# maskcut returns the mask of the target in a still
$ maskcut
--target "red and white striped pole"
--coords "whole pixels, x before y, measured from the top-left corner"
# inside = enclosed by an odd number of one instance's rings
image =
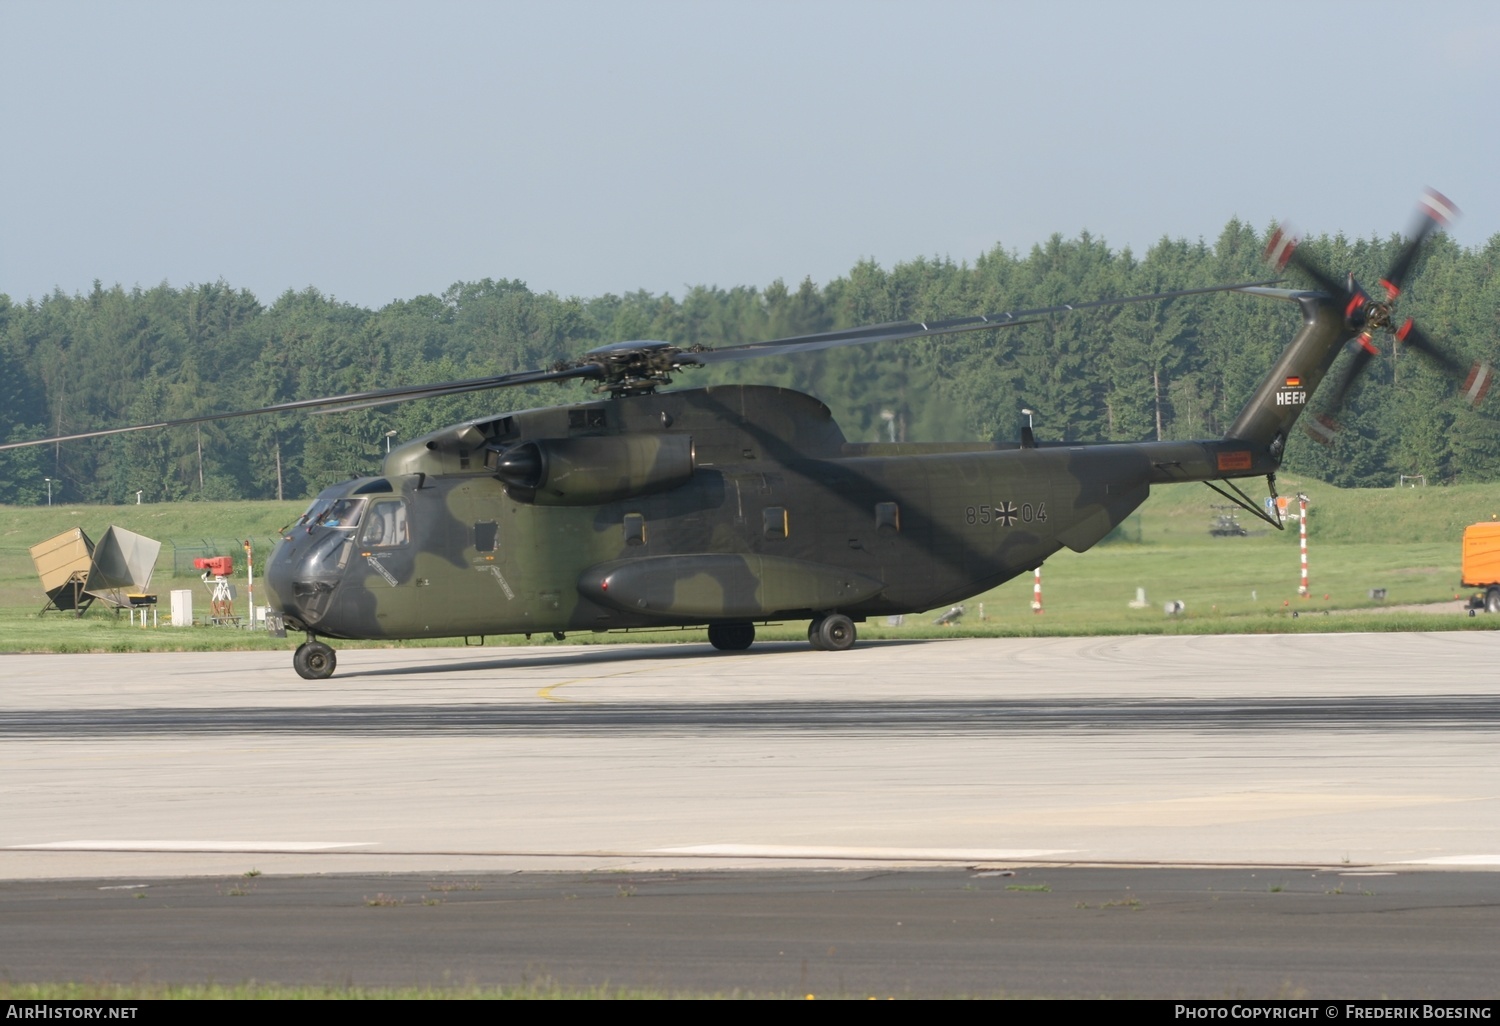
[[[1299,532],[1300,554],[1300,578],[1299,595],[1304,598],[1310,597],[1308,581],[1307,530],[1307,496],[1299,493]]]
[[[1033,599],[1031,605],[1034,613],[1039,614],[1043,612],[1041,581],[1041,567],[1040,565],[1035,568],[1034,575],[1034,580]]]

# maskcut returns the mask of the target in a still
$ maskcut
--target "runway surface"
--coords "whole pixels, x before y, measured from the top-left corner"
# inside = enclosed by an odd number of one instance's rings
[[[1494,997],[1500,874],[1239,869],[1138,870],[1037,867],[1006,876],[969,870],[442,874],[231,877],[141,881],[29,881],[0,887],[0,969],[5,980],[222,983],[252,980],[307,986],[516,987],[546,981],[577,989],[605,986],[672,992],[835,997],[931,996],[1285,998],[1391,997],[1452,1000]]]
[[[1500,866],[1500,704],[1494,671],[1500,635],[1489,633],[948,640],[864,644],[840,654],[783,643],[725,655],[703,646],[549,646],[541,648],[345,650],[334,679],[310,684],[293,675],[286,654],[0,656],[0,878],[214,875],[239,872],[365,872],[1013,864],[1372,866]]]
[[[282,654],[0,656],[0,971],[4,979],[459,986],[537,981],[727,992],[889,995],[1493,997],[1500,881],[1500,857],[1500,707],[1494,671],[1500,633],[894,641],[828,654],[785,643],[724,655],[703,646],[571,646],[343,651],[333,680],[302,682]]]

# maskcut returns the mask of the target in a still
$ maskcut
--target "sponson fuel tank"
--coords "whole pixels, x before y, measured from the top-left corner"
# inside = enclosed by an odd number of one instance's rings
[[[753,554],[721,554],[711,553],[661,556],[608,562],[591,567],[580,576],[578,590],[589,600],[624,611],[694,619],[757,618],[796,612],[847,608],[877,595],[885,587],[882,581],[844,569],[791,558]]]

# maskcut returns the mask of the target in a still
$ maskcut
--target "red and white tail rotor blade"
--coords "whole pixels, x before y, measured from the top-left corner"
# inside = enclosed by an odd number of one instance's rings
[[[1398,341],[1419,351],[1437,363],[1446,371],[1455,377],[1464,372],[1461,365],[1437,345],[1417,327],[1411,319],[1407,319],[1394,334]],[[1469,369],[1462,383],[1460,390],[1464,400],[1472,406],[1477,406],[1486,396],[1493,382],[1494,372],[1492,365],[1487,361],[1476,361]]]
[[[1461,213],[1456,205],[1434,189],[1428,188],[1419,202],[1416,219],[1409,233],[1408,240],[1398,255],[1390,270],[1380,283],[1385,288],[1388,300],[1393,301],[1403,289],[1417,254],[1425,240],[1436,230],[1450,226]]]
[[[1277,227],[1268,239],[1263,256],[1264,260],[1275,268],[1278,272],[1284,270],[1291,258],[1292,253],[1300,243],[1300,239],[1293,232],[1290,225],[1283,225]]]
[[[1423,214],[1435,223],[1439,227],[1448,227],[1462,214],[1458,207],[1439,192],[1429,187],[1425,190],[1423,198],[1419,203],[1419,208]]]
[[[1493,381],[1494,375],[1494,369],[1488,361],[1481,361],[1475,363],[1462,386],[1461,393],[1466,401],[1472,406],[1477,406],[1485,398]]]
[[[1332,446],[1336,440],[1341,427],[1330,415],[1323,413],[1310,418],[1304,422],[1304,429],[1306,434],[1319,444],[1325,446]]]
[[[1370,333],[1366,330],[1355,341],[1358,345],[1351,345],[1352,356],[1333,394],[1329,409],[1335,413],[1343,407],[1350,391],[1379,351],[1374,345]]]
[[[1321,290],[1336,298],[1346,296],[1348,290],[1337,280],[1304,254],[1299,247],[1302,240],[1296,234],[1290,223],[1277,228],[1268,239],[1263,258],[1279,271],[1284,270],[1290,263],[1313,280]]]
[[[1438,346],[1408,318],[1394,333],[1397,342],[1419,351],[1432,360],[1453,376],[1463,373],[1462,367],[1451,357]]]

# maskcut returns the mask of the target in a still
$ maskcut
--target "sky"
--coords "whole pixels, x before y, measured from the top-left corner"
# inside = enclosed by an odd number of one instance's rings
[[[1233,216],[1261,227],[1283,217],[1308,232],[1366,237],[1404,231],[1423,186],[1436,186],[1465,211],[1452,233],[1463,246],[1480,247],[1500,231],[1500,60],[1500,4],[1077,2],[622,0],[611,2],[125,2],[2,0],[0,77],[0,291],[16,301],[105,287],[225,281],[266,301],[307,286],[369,308],[483,278],[521,279],[535,291],[579,296],[831,280],[866,258],[888,266],[923,256],[970,261],[997,246],[1022,253],[1056,233],[1091,235],[1141,254],[1162,235],[1212,241]]]

